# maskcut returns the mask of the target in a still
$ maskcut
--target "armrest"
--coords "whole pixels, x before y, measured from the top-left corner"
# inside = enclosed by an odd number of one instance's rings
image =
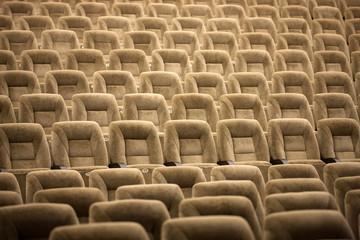
[[[341,162],[341,160],[336,158],[322,158],[322,161],[326,163],[326,164],[330,163],[334,163]]]
[[[109,166],[107,167],[112,168],[127,168],[126,164],[122,163],[111,163],[107,165]]]
[[[7,172],[9,171],[5,168],[0,168],[0,172]]]
[[[271,159],[270,162],[272,165],[287,164],[289,164],[288,160],[284,159]]]
[[[182,166],[182,164],[178,162],[165,162],[164,165],[167,166]]]
[[[52,167],[51,165],[51,170],[67,170],[67,168],[68,167],[64,166],[53,165]]]
[[[218,161],[217,164],[220,165],[234,165],[234,162],[230,160],[224,160],[222,161]]]

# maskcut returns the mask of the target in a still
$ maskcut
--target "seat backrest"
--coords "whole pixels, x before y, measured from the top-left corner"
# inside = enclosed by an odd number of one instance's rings
[[[3,16],[0,16],[1,23],[0,24],[0,29],[1,31],[6,30],[15,30],[15,25],[13,20],[12,20],[11,16],[1,15]]]
[[[165,2],[161,3],[149,3],[147,7],[149,17],[153,17],[160,18],[165,20],[167,25],[171,25],[171,21],[173,18],[180,17],[179,11],[177,6],[175,4],[167,3],[163,3]]]
[[[344,28],[338,20],[332,19],[316,19],[314,20],[313,21],[313,35],[315,36],[316,34],[327,33],[338,34],[342,36],[345,40],[346,37]]]
[[[69,4],[62,2],[41,2],[40,5],[40,13],[42,14],[40,15],[52,17],[51,18],[56,28],[58,27],[58,21],[60,17],[65,16],[71,16],[72,14],[71,8]]]
[[[274,165],[270,167],[269,166],[268,174],[269,178],[268,180],[276,179],[293,178],[318,178],[319,180],[319,175],[316,170],[315,167],[309,164],[297,164],[293,163],[295,164],[284,164]]]
[[[312,36],[309,25],[305,19],[297,18],[285,17],[287,18],[282,18],[279,20],[279,24],[278,29],[279,33],[301,33],[306,35],[309,39],[310,40],[312,40]]]
[[[273,60],[276,47],[273,39],[270,34],[261,32],[251,32],[249,33],[243,33],[240,35],[239,44],[239,49],[245,50],[248,49],[248,50],[252,49],[265,50],[269,53],[272,60]]]
[[[83,41],[83,35],[84,31],[92,30],[93,26],[90,18],[83,16],[65,16],[59,18],[58,27],[59,29],[70,30],[75,32],[77,36],[80,43],[84,42]]]
[[[96,122],[88,121],[72,121],[70,122],[58,122],[53,124],[52,129],[52,156],[53,164],[59,166],[73,167],[94,166],[108,166],[108,156],[103,135],[99,126]]]
[[[344,72],[348,74],[351,80],[353,77],[351,69],[349,60],[348,60],[343,52],[337,51],[319,51],[314,53],[314,73],[325,71],[333,71]]]
[[[158,18],[150,17],[141,17],[143,18],[138,18],[136,19],[135,28],[136,31],[150,31],[155,33],[156,34],[160,44],[164,43],[163,42],[163,36],[165,31],[168,31],[168,25],[167,21],[163,18],[157,17]]]
[[[327,33],[329,34],[316,34],[314,37],[314,52],[321,51],[339,51],[344,53],[348,61],[350,60],[349,50],[348,47],[346,40],[341,36],[337,34],[333,34]]]
[[[131,32],[127,32],[123,34],[124,44],[124,48],[127,49],[138,49],[144,51],[147,56],[151,56],[153,50],[161,49],[160,48],[160,44],[156,34],[154,32],[148,31],[133,31]]]
[[[233,34],[237,40],[238,39],[240,35],[241,31],[239,23],[234,19],[230,18],[212,18],[214,19],[209,19],[207,25],[207,32],[222,32],[233,33]]]
[[[210,6],[206,5],[198,5],[190,4],[186,4],[182,6],[182,10],[181,15],[183,17],[189,17],[196,18],[200,19],[206,26],[208,20],[212,18],[213,18],[212,10],[211,10]]]
[[[202,36],[205,32],[205,28],[204,24],[201,19],[195,18],[184,17],[180,17],[178,18],[174,18],[172,21],[172,29],[176,31],[188,31],[195,32],[200,42],[202,41]]]
[[[281,16],[284,18],[297,18],[302,19],[306,21],[310,29],[314,28],[313,27],[312,18],[309,8],[310,7],[301,6],[297,6],[291,5],[293,6],[285,6],[281,8]]]
[[[0,176],[0,189],[1,193],[6,192],[10,193],[11,195],[12,196],[8,199],[11,201],[9,201],[5,198],[3,198],[0,202],[1,206],[14,205],[21,204],[23,203],[22,196],[19,184],[14,174],[10,173],[1,173]]]
[[[18,70],[18,68],[15,55],[12,51],[6,50],[0,50],[0,71],[17,70]]]
[[[355,189],[347,192],[345,196],[345,215],[348,222],[353,231],[353,232],[356,237],[359,233],[359,228],[358,224],[359,220],[358,221],[359,211],[358,204],[360,190],[359,189]]]
[[[9,97],[4,95],[0,95],[0,123],[15,123],[16,121],[15,113],[14,110],[13,106]]]
[[[298,192],[327,192],[327,189],[324,183],[320,179],[316,178],[285,178],[281,179],[273,179],[267,182],[266,185],[266,195],[268,196],[274,194],[278,194]]]
[[[114,49],[120,49],[120,42],[117,34],[111,31],[101,30],[92,30],[88,31],[85,31],[83,36],[84,38],[83,45],[84,43],[84,48],[92,49],[96,49],[100,50],[103,54],[104,55],[109,55],[110,51]]]
[[[143,17],[144,17],[144,12],[143,7],[141,4],[133,2],[117,2],[119,3],[114,3],[112,6],[112,15],[115,16],[120,16],[128,18],[130,23],[133,29],[135,26],[136,18]]]
[[[27,174],[26,179],[26,203],[33,203],[34,199],[34,196],[38,191],[48,189],[58,188],[79,187],[86,187],[80,173],[74,170],[65,170],[67,171],[59,170],[54,170],[50,171],[44,170],[46,171],[33,171]],[[51,181],[48,180],[51,179]]]
[[[279,9],[278,6],[274,7],[275,6],[263,5],[255,5],[249,7],[249,17],[263,17],[270,18],[274,23],[276,27],[278,25],[278,21],[280,17],[279,13]],[[276,2],[278,1],[273,1]],[[277,3],[276,4],[277,6]]]
[[[218,32],[208,32],[204,34],[203,47],[203,49],[212,50],[222,50],[226,51],[230,55],[231,59],[235,59],[235,54],[238,49],[239,49],[238,46],[237,41],[234,34],[233,33],[225,32],[220,32],[216,31]]]
[[[218,73],[224,77],[225,78],[230,74],[234,72],[234,70],[233,65],[231,61],[231,58],[228,52],[221,50],[199,50],[194,53],[193,73],[194,72],[211,72]]]
[[[352,190],[359,189],[360,189],[360,183],[359,185],[360,176],[347,176],[349,177],[344,177],[338,178],[335,180],[334,191],[334,195],[337,203],[341,211],[344,215],[346,214],[345,209],[345,197],[347,193],[348,192]]]
[[[54,23],[53,23],[52,19],[48,16],[24,16],[20,18],[19,23],[20,26],[17,28],[20,30],[28,30],[33,32],[36,38],[38,43],[40,44],[41,40],[41,35],[42,31],[47,30],[51,30],[55,29]]]
[[[2,40],[2,44],[1,49],[5,50],[9,50],[13,52],[14,53],[17,60],[20,60],[20,56],[23,50],[37,49],[38,48],[36,39],[34,33],[30,31],[24,30],[5,30],[0,32],[0,37]]]
[[[272,37],[275,43],[277,43],[277,32],[276,27],[272,19],[271,18],[261,17],[256,17],[254,18],[246,18],[244,21],[244,31],[247,32],[264,32],[269,33]]]
[[[124,17],[116,16],[103,16],[98,18],[97,22],[98,22],[97,26],[99,30],[104,30],[111,31],[116,33],[121,44],[123,41],[123,33],[125,32],[132,31],[131,26],[128,18]]]
[[[216,8],[216,16],[220,18],[232,18],[236,20],[239,24],[242,24],[243,21],[247,15],[246,12],[245,8],[240,5],[230,4],[226,4],[224,5],[217,5]]]
[[[94,26],[96,26],[97,22],[97,18],[101,16],[106,16],[108,15],[108,11],[106,6],[104,3],[94,2],[81,2],[77,4],[76,3],[75,14],[79,16],[85,16],[90,18],[93,25]]]
[[[166,49],[181,49],[186,51],[188,55],[191,60],[193,59],[193,55],[196,50],[200,50],[200,45],[199,40],[197,36],[194,32],[188,31],[183,31],[177,30],[179,31],[166,31],[163,36],[163,47]]]
[[[311,62],[313,62],[313,45],[312,41],[308,38],[308,36],[302,33],[280,33],[282,34],[278,34],[278,40],[277,49],[293,49],[304,50],[307,54]]]

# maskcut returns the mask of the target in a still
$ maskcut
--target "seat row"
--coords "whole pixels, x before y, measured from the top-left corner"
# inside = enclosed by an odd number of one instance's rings
[[[228,215],[242,217],[249,226],[249,232],[257,239],[276,239],[283,234],[283,230],[290,234],[296,234],[296,228],[304,229],[307,225],[302,221],[298,224],[281,224],[276,222],[286,219],[296,217],[309,218],[306,222],[312,225],[312,231],[306,231],[309,237],[313,235],[333,237],[338,236],[340,229],[345,232],[346,239],[354,239],[358,234],[358,217],[359,212],[357,208],[359,192],[358,185],[360,167],[359,163],[337,163],[326,165],[324,170],[325,184],[321,181],[315,169],[308,165],[296,164],[272,166],[269,170],[269,181],[265,185],[260,172],[256,167],[248,166],[219,166],[212,169],[212,182],[206,182],[200,169],[195,167],[164,167],[155,169],[153,175],[153,184],[143,185],[144,181],[141,176],[140,171],[135,169],[119,169],[95,170],[90,173],[91,188],[85,188],[79,173],[70,170],[40,171],[31,172],[26,176],[28,185],[27,196],[36,204],[29,204],[10,207],[0,207],[0,213],[10,211],[10,209],[26,210],[32,208],[26,206],[47,206],[43,203],[68,204],[74,208],[75,212],[73,219],[77,222],[86,223],[130,221],[138,222],[147,230],[147,234],[154,239],[163,239],[159,233],[164,222],[169,219],[199,216],[218,215]],[[14,176],[8,173],[1,173],[0,177],[10,188],[0,191],[2,199],[10,199],[10,194],[19,190]],[[322,222],[311,218],[328,217],[326,227],[333,224],[332,215],[336,220],[334,224],[334,232],[321,228]],[[9,214],[13,217],[3,224],[9,224],[13,221],[17,221],[16,214]],[[21,204],[21,201],[9,204]],[[190,189],[190,196],[185,196]],[[40,219],[45,217],[37,215]],[[346,216],[347,222],[342,214]],[[53,181],[49,182],[50,177]]]

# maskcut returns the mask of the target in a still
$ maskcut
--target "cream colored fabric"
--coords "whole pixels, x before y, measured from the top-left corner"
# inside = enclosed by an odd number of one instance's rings
[[[132,30],[131,27],[129,19],[125,17],[117,16],[103,16],[98,18],[98,29],[101,30],[105,30],[115,32],[117,35],[121,44],[122,44],[123,40],[123,33],[127,32]]]
[[[285,6],[281,8],[281,16],[284,18],[297,18],[304,19],[306,22],[309,28],[311,29],[313,28],[312,17],[310,12],[309,7],[301,6],[297,6],[292,5],[288,6]]]
[[[225,18],[227,17],[223,18],[217,18],[209,19],[207,25],[207,32],[214,32],[212,31],[219,32],[228,32],[233,33],[236,39],[239,39],[241,32],[240,26],[237,20],[230,18]]]
[[[65,16],[71,16],[72,14],[71,8],[69,4],[61,2],[41,2],[39,8],[40,6],[40,14],[43,16],[50,16],[56,28],[58,27],[58,21],[60,17]]]
[[[274,59],[274,54],[276,50],[276,47],[273,39],[269,33],[261,32],[250,32],[248,33],[243,33],[240,35],[239,42],[239,49],[245,50],[250,49],[266,50],[269,53],[272,60]]]
[[[326,34],[316,34],[316,36],[314,36],[314,52],[321,51],[339,51],[344,53],[348,61],[350,60],[350,57],[347,43],[345,39],[341,36],[337,34],[333,34],[330,33]]]
[[[286,17],[285,18],[281,18],[279,21],[278,32],[281,33],[302,33],[306,35],[310,40],[312,40],[312,36],[310,28],[308,22],[304,19],[300,18],[296,18]]]
[[[0,95],[0,123],[15,123],[16,121],[15,115],[14,111],[13,106],[9,97],[4,95]]]
[[[6,3],[2,5],[2,13],[11,17],[12,17],[13,20],[17,28],[19,25],[19,21],[22,16],[31,16],[36,14],[34,6],[32,3],[24,2],[6,2]]]
[[[0,45],[2,50],[9,50],[13,52],[14,53],[17,60],[18,62],[20,59],[20,57],[23,50],[27,50],[36,49],[38,44],[35,37],[34,33],[30,31],[22,30],[3,30],[5,31],[1,31],[0,36],[1,41]]]
[[[160,44],[164,43],[163,42],[163,36],[166,31],[168,31],[168,25],[167,21],[163,18],[157,17],[158,18],[150,17],[141,17],[143,18],[138,18],[136,19],[135,28],[136,31],[151,31],[155,33],[156,34]]]
[[[83,40],[83,35],[84,31],[93,30],[93,26],[90,18],[83,16],[65,16],[59,18],[58,27],[59,29],[68,30],[74,31],[76,34],[80,43],[82,44]]]
[[[277,43],[277,33],[276,26],[272,20],[272,19],[264,17],[258,17],[254,18],[246,18],[244,21],[244,32],[264,32],[269,33],[272,37],[275,43]]]
[[[165,20],[167,25],[171,25],[172,19],[177,17],[181,17],[178,9],[180,3],[176,2],[172,2],[170,1],[169,3],[165,2],[159,3],[149,3],[147,8],[149,17],[161,18]]]
[[[342,26],[340,22],[334,19],[317,19],[313,20],[313,35],[317,34],[328,33],[336,34],[341,35],[344,39],[346,38],[345,33],[344,27]]]
[[[130,31],[132,32],[127,32],[123,34],[124,42],[124,48],[127,49],[138,49],[144,51],[145,55],[147,56],[151,56],[153,51],[159,49],[160,49],[160,43],[155,33],[150,31]]]
[[[98,17],[102,16],[106,16],[108,15],[108,11],[106,6],[104,3],[94,2],[81,2],[77,4],[76,3],[75,11],[76,15],[81,16],[89,17],[94,27],[95,29],[96,27]]]
[[[282,34],[278,34],[278,41],[277,48],[278,50],[285,49],[293,49],[304,50],[307,54],[311,62],[313,62],[313,44],[309,38],[305,34],[301,33],[280,33]]]
[[[2,173],[0,176],[0,195],[1,197],[0,204],[3,208],[3,206],[14,205],[18,205],[23,204],[22,196],[19,184],[14,174],[10,173]]]
[[[120,49],[120,42],[118,36],[115,32],[102,30],[92,30],[88,31],[85,31],[83,36],[84,38],[83,43],[83,47],[85,48],[92,49],[96,49],[101,51],[106,59],[107,60],[108,60],[110,51],[116,49]]]
[[[323,182],[319,179],[315,178],[285,178],[281,179],[273,179],[267,182],[266,185],[266,192],[267,196],[274,194],[290,193],[297,192],[327,192],[327,189]]]
[[[178,31],[166,31],[163,35],[163,45],[164,49],[181,49],[186,51],[191,61],[193,58],[194,53],[196,50],[200,50],[200,43],[198,37],[195,32],[189,31],[182,31],[176,30]]]
[[[225,78],[230,74],[234,72],[234,69],[232,64],[230,55],[225,51],[221,50],[199,50],[194,53],[194,62],[192,66],[193,72],[211,72],[218,73],[224,77]]]
[[[274,22],[275,26],[278,26],[278,21],[280,17],[279,13],[279,9],[277,5],[277,1],[272,1],[276,3],[276,7],[274,6],[256,4],[252,6],[249,7],[249,17],[256,18],[260,17],[264,17],[269,18]]]
[[[3,15],[0,16],[1,21],[0,28],[1,32],[3,30],[15,30],[15,25],[13,20],[11,16]]]
[[[33,32],[37,40],[38,44],[42,43],[41,42],[41,35],[42,31],[47,30],[51,30],[55,29],[54,23],[53,23],[52,19],[48,16],[22,16],[19,21],[19,25],[18,29],[21,30],[28,30]]]
[[[18,66],[16,60],[15,54],[12,51],[8,50],[0,50],[0,71],[17,70],[18,70]]]
[[[135,26],[136,18],[144,17],[144,13],[143,6],[140,4],[133,2],[117,2],[119,3],[114,3],[112,6],[112,15],[115,16],[120,16],[128,18],[131,26],[132,26],[133,29]]]
[[[351,68],[350,63],[343,52],[337,51],[319,51],[314,53],[314,73],[325,71],[333,71],[344,72],[349,75],[350,78],[353,79],[352,71]]]
[[[200,42],[202,42],[202,35],[206,32],[204,24],[201,19],[197,18],[181,17],[178,18],[174,18],[172,21],[172,30],[179,31],[188,31],[195,32]]]
[[[210,6],[206,5],[198,5],[190,4],[186,4],[182,6],[182,9],[181,16],[184,17],[200,18],[204,25],[207,25],[207,21],[212,18],[213,18],[213,14],[211,9]]]

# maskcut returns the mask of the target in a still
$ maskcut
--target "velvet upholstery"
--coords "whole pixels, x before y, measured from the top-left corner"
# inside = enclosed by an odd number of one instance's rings
[[[89,49],[95,49],[100,50],[103,54],[106,61],[110,60],[109,59],[109,55],[110,51],[116,49],[120,49],[120,42],[118,36],[115,32],[103,30],[88,30],[90,31],[85,31],[83,36],[84,38],[83,43],[83,47]]]
[[[20,30],[3,30],[0,34],[1,43],[0,44],[2,50],[8,50],[12,51],[15,55],[17,61],[21,60],[20,59],[21,51],[26,50],[37,49],[37,42],[35,36],[32,31]]]
[[[220,18],[231,18],[235,19],[241,26],[243,21],[247,15],[247,8],[245,11],[245,8],[239,3],[238,5],[230,3],[222,5],[223,4],[219,4],[215,7],[216,11],[216,16]]]
[[[360,191],[359,189],[355,189],[347,192],[345,196],[345,216],[349,224],[352,229],[356,239],[359,239],[359,212],[359,195]]]
[[[194,53],[194,62],[192,66],[193,70],[193,72],[211,72],[218,73],[225,78],[230,74],[234,72],[233,66],[231,60],[229,53],[223,50],[199,50]]]
[[[272,20],[272,19],[265,17],[258,17],[254,18],[247,18],[245,19],[243,24],[244,26],[244,32],[265,32],[270,34],[276,44],[277,42],[277,33],[276,26]]]
[[[347,177],[342,177],[338,178],[335,180],[334,189],[334,195],[337,203],[341,211],[345,216],[345,199],[347,192],[352,191],[350,190],[360,189],[360,183],[359,185],[360,176],[345,176]]]
[[[8,50],[0,50],[0,71],[17,70],[18,70],[18,66],[16,60],[15,54],[12,51]]]
[[[270,18],[274,23],[277,28],[279,18],[280,18],[278,5],[277,2],[278,1],[272,1],[276,3],[276,7],[274,6],[258,4],[254,4],[254,5],[249,7],[249,17],[255,18],[262,17]]]
[[[349,75],[350,79],[354,79],[353,78],[352,72],[349,60],[347,59],[345,54],[341,51],[333,51],[328,50],[330,51],[318,51],[314,53],[314,73],[325,71],[332,71],[343,72]]]
[[[1,31],[4,30],[15,30],[15,25],[13,20],[11,16],[6,15],[2,15],[0,16],[1,22],[0,27]]]
[[[48,239],[51,231],[57,226],[70,225],[74,225],[78,224],[78,220],[74,211],[71,206],[64,204],[58,204],[41,203],[37,204],[27,204],[23,205],[2,207],[0,210],[0,232],[2,237],[6,239],[16,239],[20,238],[25,239]]]
[[[55,29],[54,23],[53,23],[52,19],[48,16],[22,16],[19,20],[18,25],[19,23],[18,29],[21,30],[25,30],[32,31],[34,34],[38,44],[42,43],[41,42],[41,35],[42,31],[47,30],[51,30]]]
[[[202,42],[202,36],[205,32],[206,30],[204,24],[201,19],[197,18],[180,17],[178,18],[174,18],[172,21],[172,30],[179,31],[188,31],[195,32],[195,33],[197,36],[199,41]]]
[[[133,199],[146,199],[159,200],[164,203],[168,210],[171,218],[177,218],[179,214],[179,204],[183,201],[184,197],[182,192],[179,186],[175,184],[148,184],[146,185],[141,185],[123,186],[119,187],[116,191],[115,198],[116,200]]]
[[[213,18],[213,16],[212,9],[207,5],[187,4],[186,4],[182,6],[181,16],[183,17],[187,17],[198,18],[202,21],[204,25],[206,25],[209,19]]]
[[[20,187],[18,182],[14,174],[10,173],[1,173],[0,176],[0,205],[1,207],[11,205],[18,205],[23,204],[23,202]]]
[[[32,3],[24,2],[6,2],[6,3],[2,5],[2,13],[11,17],[12,17],[13,20],[15,24],[16,28],[18,28],[19,24],[19,20],[24,16],[30,16],[35,15],[35,8],[33,4]]]
[[[92,23],[94,27],[96,26],[98,17],[108,15],[108,11],[106,6],[104,3],[96,2],[81,2],[78,4],[76,4],[75,10],[75,14],[79,16],[83,16],[88,17],[90,18]]]
[[[159,40],[154,32],[148,31],[130,31],[132,32],[128,32],[124,33],[123,37],[124,41],[124,48],[127,49],[138,49],[144,51],[145,55],[147,56],[151,56],[153,50],[161,49],[160,48],[160,44]]]
[[[39,6],[40,10],[40,15],[43,16],[49,16],[52,20],[56,29],[58,26],[58,21],[60,17],[65,16],[70,16],[72,15],[72,11],[70,5],[62,2],[41,2]]]
[[[261,50],[265,50],[269,53],[272,60],[273,60],[275,51],[276,51],[276,47],[273,39],[269,33],[263,32],[251,32],[247,33],[243,33],[240,35],[239,42],[239,49],[246,50],[256,49]]]
[[[308,22],[303,18],[293,18],[289,16],[282,16],[284,17],[279,20],[278,32],[281,33],[302,33],[306,35],[310,40],[312,40],[312,36],[310,27]],[[299,6],[294,6],[297,7]],[[312,26],[312,21],[311,24]]]
[[[345,33],[347,38],[350,44],[350,41],[351,35],[360,33],[359,32],[360,26],[358,19],[347,19],[345,22]],[[350,10],[352,9],[347,9]]]
[[[216,239],[251,240],[255,240],[254,234],[253,234],[249,225],[246,220],[240,217],[232,216],[203,216],[199,217],[183,218],[176,219],[172,219],[164,223],[162,234],[162,239],[165,240],[177,239],[178,240],[193,240]]]
[[[151,31],[155,33],[156,34],[160,44],[164,43],[163,42],[163,36],[165,31],[168,31],[168,24],[166,20],[164,18],[160,17],[155,18],[153,17],[144,17],[140,18],[137,18],[135,24],[135,30],[138,31]],[[161,16],[165,16],[162,13]]]
[[[281,179],[275,179],[269,180],[266,184],[266,193],[268,196],[274,194],[280,193],[297,192],[307,192],[316,191],[327,192],[327,189],[325,185],[320,179],[314,178],[285,178]]]
[[[90,208],[90,223],[107,222],[116,222],[131,221],[140,223],[144,228],[149,236],[149,239],[160,240],[161,232],[161,227],[164,222],[170,218],[169,214],[165,205],[161,201],[155,200],[148,200],[132,199],[130,200],[126,200],[116,201],[110,202],[98,203],[93,204]]]
[[[127,32],[132,30],[131,27],[129,19],[127,17],[115,16],[102,16],[98,18],[97,23],[98,30],[105,30],[115,32],[117,35],[121,45],[123,42],[123,32]]]
[[[136,18],[144,17],[144,13],[143,6],[133,2],[117,2],[112,5],[112,15],[115,16],[120,16],[128,18],[131,26],[132,26],[133,29],[135,26]]]
[[[341,24],[344,29],[344,23],[342,14],[337,6],[323,6],[319,5],[321,6],[315,7],[312,10],[313,19],[332,19],[336,20],[341,23]]]
[[[180,3],[174,2],[176,4],[163,2],[161,3],[152,3],[152,2],[148,4],[147,9],[148,13],[146,14],[150,17],[154,18],[161,18],[165,20],[167,25],[171,25],[171,21],[173,18],[180,17],[180,12],[179,14],[178,6],[182,3],[178,2]]]
[[[75,32],[78,38],[80,44],[82,45],[83,41],[83,36],[84,32],[89,30],[93,30],[93,26],[90,18],[83,16],[65,16],[59,18],[58,27],[60,29],[66,30],[70,30]]]
[[[313,22],[313,35],[327,33],[337,34],[341,36],[345,39],[345,37],[346,37],[344,28],[339,21],[338,21],[334,19],[314,19]]]
[[[182,166],[180,167],[175,167],[157,168],[153,170],[152,177],[152,184],[177,184],[182,191],[185,198],[192,198],[192,187],[197,183],[206,181],[205,175],[200,168],[191,166]]]
[[[193,56],[195,51],[200,49],[200,43],[198,37],[195,32],[189,31],[181,31],[177,30],[179,31],[166,31],[163,36],[163,47],[166,49],[181,49],[186,51],[191,61],[192,59],[193,61]]]
[[[307,164],[284,164],[282,165],[274,165],[269,168],[268,176],[269,176],[268,180],[276,179],[297,178],[318,178],[319,180],[319,175],[314,166]]]
[[[319,51],[339,51],[344,53],[346,57],[347,60],[350,61],[350,57],[348,48],[346,40],[341,36],[337,34],[331,34],[327,33],[329,34],[316,34],[316,36],[314,36],[314,52]]]
[[[278,50],[285,49],[293,49],[304,50],[307,54],[311,62],[313,62],[313,49],[311,39],[307,38],[309,37],[302,33],[280,33],[282,34],[278,34],[278,41],[277,48]]]
[[[16,121],[16,119],[14,111],[13,106],[9,97],[4,95],[0,95],[0,123],[15,123]]]
[[[203,42],[202,49],[211,50],[222,50],[228,52],[228,53],[233,61],[235,58],[235,54],[238,49],[238,46],[236,38],[234,34],[230,32],[227,32],[218,31],[214,32],[208,32],[203,35]]]

